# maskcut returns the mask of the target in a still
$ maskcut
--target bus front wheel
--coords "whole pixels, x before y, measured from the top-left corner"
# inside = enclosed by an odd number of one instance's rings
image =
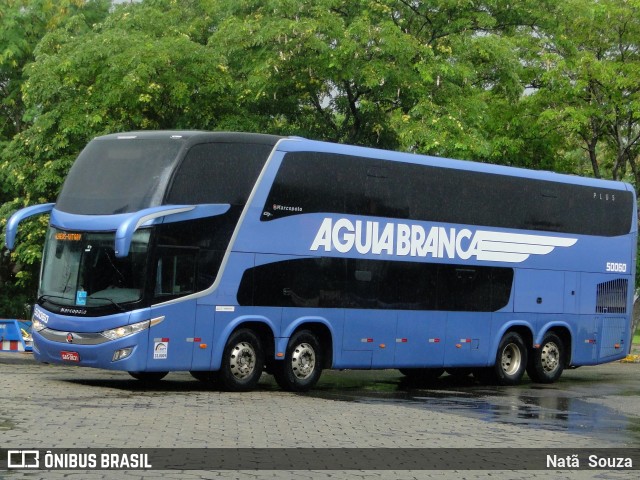
[[[483,383],[497,383],[495,384],[506,386],[519,384],[525,372],[527,364],[527,348],[520,334],[516,332],[507,332],[500,341],[496,355],[494,366],[484,369],[479,369],[476,373]]]
[[[561,339],[555,333],[549,332],[544,337],[539,348],[533,350],[527,369],[528,376],[535,382],[540,383],[552,383],[559,379],[563,371],[565,360],[564,345]]]
[[[322,372],[322,364],[323,360],[322,353],[318,339],[311,331],[303,330],[294,334],[290,339],[288,343],[284,361],[273,364],[273,374],[279,386],[285,390],[300,392],[307,391],[313,387],[319,379]]]
[[[219,378],[223,388],[229,391],[250,391],[257,385],[264,367],[264,353],[259,339],[253,331],[246,329],[241,329],[234,332],[229,338],[224,349],[221,368],[219,374]]]

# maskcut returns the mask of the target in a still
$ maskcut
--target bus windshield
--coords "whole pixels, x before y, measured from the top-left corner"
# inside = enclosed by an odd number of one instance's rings
[[[154,139],[95,139],[82,151],[66,179],[56,204],[56,210],[79,214],[104,215],[132,212],[155,205],[160,205],[168,182],[177,161],[177,155],[181,145],[181,141],[169,139],[158,138]]]
[[[50,227],[45,248],[39,297],[54,304],[69,306],[90,307],[104,307],[110,305],[121,308],[121,304],[139,301],[143,296],[150,233],[149,229],[137,231],[133,238],[129,255],[125,258],[116,258],[114,251],[115,232],[69,232]]]

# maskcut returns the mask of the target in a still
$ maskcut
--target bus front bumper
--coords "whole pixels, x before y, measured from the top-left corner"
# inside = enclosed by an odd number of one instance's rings
[[[145,331],[115,340],[109,340],[96,333],[87,333],[67,332],[45,329],[38,332],[33,331],[33,352],[36,362],[71,365],[114,370],[131,371],[144,371],[146,366],[148,339],[148,333]]]

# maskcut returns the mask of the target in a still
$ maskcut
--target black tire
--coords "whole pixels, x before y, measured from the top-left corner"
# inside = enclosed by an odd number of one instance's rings
[[[224,349],[221,367],[219,374],[219,378],[223,388],[229,391],[249,391],[255,388],[261,376],[264,366],[264,352],[260,341],[253,331],[246,329],[240,329],[231,334]]]
[[[458,367],[454,367],[456,368],[448,368],[444,371],[450,375],[457,378],[465,378],[469,376],[473,373],[474,369],[472,368]]]
[[[128,372],[132,377],[138,380],[146,382],[157,382],[161,380],[168,375],[169,372]]]
[[[412,380],[421,381],[427,381],[434,380],[440,377],[444,372],[444,368],[402,368],[398,370],[408,378]]]
[[[473,374],[474,378],[476,378],[480,383],[485,384],[493,384],[497,383],[496,378],[495,372],[493,367],[486,367],[484,368],[478,368],[474,369]]]
[[[488,368],[479,369],[473,373],[482,383],[496,384],[505,386],[518,385],[524,375],[527,365],[527,349],[521,336],[516,332],[507,332],[502,338],[498,347],[494,365]]]
[[[191,376],[195,379],[201,382],[208,383],[215,383],[218,378],[218,372],[210,371],[190,371]]]
[[[318,381],[322,373],[324,357],[320,344],[315,334],[307,330],[302,330],[294,334],[290,339],[288,343],[284,361],[273,363],[273,374],[278,385],[283,389],[287,391],[302,392],[310,390]]]
[[[565,349],[563,341],[554,332],[548,332],[543,338],[539,348],[533,349],[528,363],[527,370],[528,375],[534,382],[541,383],[552,383],[559,379],[563,371],[566,360],[565,355]]]

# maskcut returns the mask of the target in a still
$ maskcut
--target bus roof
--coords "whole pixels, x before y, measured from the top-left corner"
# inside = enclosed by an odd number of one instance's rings
[[[172,138],[170,139],[189,141],[195,143],[220,142],[261,144],[274,145],[284,137],[273,135],[253,133],[231,132],[214,132],[191,130],[163,130],[159,131],[135,131],[110,134],[98,137],[94,140],[133,139],[151,139]]]

